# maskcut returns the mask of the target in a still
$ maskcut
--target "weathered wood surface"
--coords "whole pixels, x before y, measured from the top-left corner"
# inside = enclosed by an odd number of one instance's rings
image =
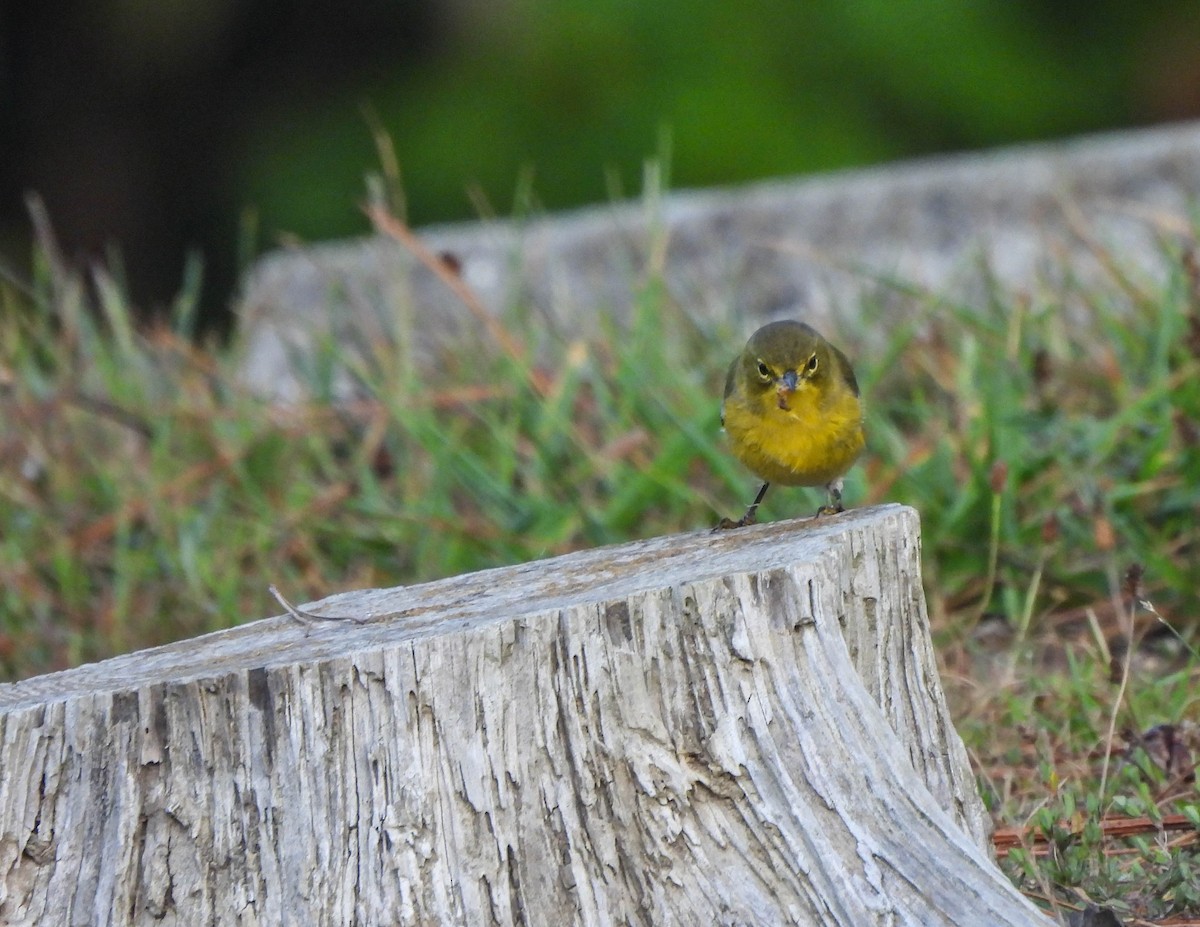
[[[1046,923],[989,862],[986,820],[934,670],[920,580],[917,514],[888,505],[818,522],[782,522],[734,532],[666,537],[412,587],[340,595],[313,607],[328,613],[370,615],[371,621],[302,627],[283,617],[0,688],[0,922],[16,924],[700,924],[987,925]]]

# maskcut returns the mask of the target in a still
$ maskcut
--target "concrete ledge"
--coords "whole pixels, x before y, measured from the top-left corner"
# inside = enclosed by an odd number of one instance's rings
[[[665,244],[662,264],[671,296],[698,317],[751,325],[771,316],[798,315],[822,323],[832,314],[851,314],[863,294],[894,297],[894,280],[971,300],[991,275],[1004,285],[1030,289],[1068,263],[1076,278],[1104,273],[1093,245],[1110,248],[1131,266],[1153,273],[1162,266],[1161,236],[1190,228],[1189,206],[1200,191],[1200,122],[939,158],[723,190],[673,193],[655,202],[603,206],[523,222],[504,221],[435,227],[421,231],[430,248],[456,256],[464,279],[494,313],[515,305],[543,314],[548,324],[568,336],[589,330],[598,312],[626,313],[653,253],[652,239]],[[398,336],[425,348],[460,334],[472,324],[464,307],[435,276],[389,239],[369,238],[272,253],[258,262],[245,278],[241,305],[247,380],[269,394],[286,397],[298,392],[293,364],[325,336],[345,345]]]

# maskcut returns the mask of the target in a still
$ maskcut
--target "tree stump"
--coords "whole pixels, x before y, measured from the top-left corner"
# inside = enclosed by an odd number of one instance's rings
[[[284,616],[0,688],[0,922],[15,924],[246,924],[923,925],[1050,924],[990,862],[987,821],[936,675],[920,577],[918,518],[913,510],[891,504],[830,518],[659,538],[409,587],[336,595],[308,609],[369,619],[304,626]]]

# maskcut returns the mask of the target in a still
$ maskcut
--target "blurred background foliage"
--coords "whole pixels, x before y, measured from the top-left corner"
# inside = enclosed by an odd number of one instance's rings
[[[413,224],[555,209],[636,194],[641,163],[669,132],[675,187],[725,184],[1196,116],[1200,111],[1200,3],[1131,4],[1122,0],[814,0],[757,0],[736,4],[686,0],[356,0],[348,4],[319,0],[64,0],[0,5],[0,251],[17,267],[24,266],[30,231],[22,196],[41,193],[68,255],[120,257],[129,294],[144,312],[165,305],[179,289],[189,252],[205,263],[205,309],[225,312],[241,266],[284,234],[319,240],[361,233],[363,176],[379,164],[371,133],[376,125],[393,139],[404,182],[408,218]]]

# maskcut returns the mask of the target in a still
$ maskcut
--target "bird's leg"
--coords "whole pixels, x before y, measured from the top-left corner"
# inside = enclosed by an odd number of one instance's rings
[[[826,487],[828,495],[828,499],[827,504],[820,506],[817,511],[815,517],[838,514],[844,511],[842,500],[842,494],[843,482],[840,478],[829,483]]]
[[[740,521],[739,526],[753,525],[756,521],[756,515],[757,509],[763,500],[770,484],[766,482],[764,482],[753,501]]]
[[[764,482],[753,501],[742,518],[738,521],[734,521],[728,518],[723,518],[713,530],[715,531],[724,530],[756,524],[756,512],[764,497],[770,484]]]

